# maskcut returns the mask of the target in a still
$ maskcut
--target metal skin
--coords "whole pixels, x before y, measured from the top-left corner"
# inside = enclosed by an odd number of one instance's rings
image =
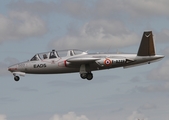
[[[15,81],[19,81],[19,76],[23,76],[27,73],[28,74],[53,74],[68,73],[79,72],[82,79],[92,80],[93,76],[92,71],[101,70],[119,67],[127,68],[144,64],[149,64],[153,62],[155,62],[163,58],[165,56],[161,55],[155,55],[154,45],[152,37],[152,35],[147,35],[148,34],[152,34],[151,30],[148,32],[144,32],[142,40],[142,44],[141,44],[139,49],[138,54],[102,54],[98,53],[94,54],[89,54],[89,53],[74,49],[70,50],[57,51],[53,50],[50,52],[36,54],[31,60],[13,65],[8,68],[9,71],[14,75],[14,79]],[[151,38],[149,43],[145,42],[149,37]],[[144,46],[148,47],[149,48],[144,48]],[[137,55],[141,53],[142,55]],[[146,40],[144,37],[146,36]],[[153,51],[153,53],[150,52]]]

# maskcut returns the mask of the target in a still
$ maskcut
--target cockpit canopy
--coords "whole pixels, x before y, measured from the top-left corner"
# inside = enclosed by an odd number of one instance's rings
[[[48,59],[60,58],[65,57],[72,56],[76,55],[87,54],[87,53],[80,50],[73,49],[75,50],[63,50],[57,51],[53,50],[50,52],[40,53],[33,56],[35,57],[31,57],[33,58],[29,61],[36,61]]]

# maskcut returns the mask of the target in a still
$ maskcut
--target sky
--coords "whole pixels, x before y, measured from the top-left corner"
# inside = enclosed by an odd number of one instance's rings
[[[138,1],[134,0],[6,0],[0,2],[0,79],[0,120],[139,120],[168,120],[169,118],[169,31],[169,0],[142,0]],[[36,75],[26,74],[19,82],[15,82],[11,73],[7,69],[10,65],[31,59],[37,53],[49,51],[53,49],[59,50],[75,48],[90,52],[96,51],[99,52],[137,53],[141,38],[144,31],[153,31],[153,35],[156,47],[156,54],[166,55],[164,59],[158,62],[147,65],[125,69],[119,68],[93,72],[94,76],[93,81],[81,80],[79,73],[46,75]]]

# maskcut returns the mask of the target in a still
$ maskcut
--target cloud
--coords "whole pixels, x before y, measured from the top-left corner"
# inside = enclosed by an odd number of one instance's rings
[[[134,82],[140,82],[141,81],[140,77],[136,76],[134,77],[129,81]]]
[[[162,50],[161,51],[162,54],[166,56],[164,57],[169,57],[169,46],[167,47]]]
[[[154,104],[150,103],[147,103],[141,106],[140,107],[139,109],[141,110],[145,110],[156,109],[158,107]]]
[[[43,35],[46,31],[46,26],[43,20],[38,17],[34,15],[29,13],[30,12],[20,12],[12,11],[8,14],[10,15],[6,15],[0,14],[0,37],[0,43],[5,41],[8,40],[19,40],[31,37],[37,37]]]
[[[131,115],[126,119],[129,120],[148,120],[147,116],[146,118],[145,115],[137,111],[133,111]]]
[[[90,120],[84,115],[78,116],[73,112],[68,112],[68,113],[61,116],[57,114],[56,114],[49,120]]]
[[[80,0],[81,1],[72,0],[74,1],[61,0],[54,2],[49,2],[39,1],[29,2],[21,0],[13,2],[9,3],[8,8],[16,13],[17,13],[14,18],[18,21],[16,18],[20,19],[21,18],[29,18],[27,19],[21,19],[25,24],[21,26],[19,25],[18,29],[18,33],[10,33],[10,37],[6,35],[6,39],[14,38],[18,39],[35,36],[39,36],[44,34],[46,30],[45,23],[40,19],[39,15],[44,15],[57,14],[67,15],[77,19],[81,18],[80,19],[84,21],[88,20],[91,22],[86,22],[80,29],[76,30],[77,25],[72,26],[72,29],[68,30],[68,34],[60,38],[53,39],[49,46],[50,47],[54,47],[58,49],[76,48],[89,49],[93,48],[96,49],[111,47],[116,49],[117,48],[135,44],[138,38],[136,34],[126,28],[128,27],[119,21],[123,20],[128,21],[129,24],[132,19],[132,21],[137,21],[135,20],[141,17],[143,22],[143,17],[147,19],[148,18],[161,15],[169,15],[168,6],[169,2],[166,0],[159,1],[157,0],[151,0],[147,1],[145,0],[137,2],[133,0],[121,0],[123,1],[115,0],[100,0],[91,2]],[[161,41],[166,41],[168,37],[168,30],[165,30],[156,37]],[[128,20],[128,15],[129,17],[133,16],[129,22]],[[19,17],[24,15],[29,17]],[[21,15],[16,15],[19,13]]]
[[[39,90],[35,89],[26,87],[19,87],[14,89],[20,91],[25,92],[37,92]]]
[[[165,0],[157,1],[159,0],[144,0],[140,1],[130,0],[120,0],[122,1],[116,0],[104,0],[90,1],[78,0],[80,1],[75,0],[69,1],[65,0],[61,0],[56,2],[44,2],[40,1],[30,2],[26,2],[22,0],[18,0],[20,1],[12,2],[9,4],[9,8],[19,11],[28,11],[33,13],[34,12],[38,14],[60,13],[62,13],[70,15],[70,16],[83,19],[92,17],[93,18],[110,18],[110,16],[117,16],[121,14],[132,16],[137,19],[141,17],[147,18],[153,17],[157,17],[158,15],[163,16],[169,15],[168,7],[169,3],[169,1]]]
[[[147,17],[151,17],[153,16],[155,17],[160,15],[161,17],[161,15],[166,16],[164,15],[169,15],[169,11],[166,10],[168,9],[167,6],[169,5],[169,1],[165,0],[160,1],[156,0],[147,0],[149,1],[145,0],[139,1],[131,0],[127,1],[129,0],[124,0],[127,2],[125,2],[127,5],[126,10],[128,10],[128,12],[131,12],[129,13],[135,16]]]
[[[6,117],[6,115],[0,114],[0,120],[7,120]]]
[[[132,0],[120,0],[122,1],[116,0],[111,0],[113,1],[107,0],[103,0],[105,1],[99,0],[96,4],[95,10],[97,15],[101,17],[106,17],[112,15],[117,15],[119,13],[123,14],[127,14],[137,19],[137,17],[147,17],[149,18],[154,16],[155,18],[158,15],[169,15],[169,11],[167,11],[169,3],[167,0],[157,1],[159,0],[147,0],[138,1]]]
[[[148,92],[168,92],[169,90],[169,82],[166,82],[166,83],[155,85],[151,85],[144,87],[136,87],[138,90],[139,91],[147,93]]]
[[[101,48],[108,49],[109,47],[116,48],[127,46],[135,44],[138,40],[138,38],[136,34],[131,32],[125,28],[125,27],[121,22],[117,21],[98,20],[94,21],[92,21],[85,24],[84,25],[80,30],[75,33],[72,34],[70,31],[69,34],[57,40],[53,40],[50,44],[49,46],[51,49],[51,46],[58,49],[78,48],[85,49],[96,49]]]
[[[0,101],[3,103],[15,102],[19,100],[8,97],[0,97]]]
[[[163,63],[161,66],[159,66],[150,72],[150,75],[149,73],[147,77],[149,78],[147,79],[156,80],[164,80],[168,81],[169,79],[168,80],[169,76],[168,72],[169,70],[169,60],[168,60],[164,62]]]
[[[5,63],[0,62],[0,68],[1,66],[0,72],[0,76],[8,75],[9,73],[7,69],[8,67],[9,66]]]
[[[168,29],[164,29],[160,32],[155,34],[155,38],[157,42],[161,43],[162,42],[168,42],[169,34],[169,30]]]
[[[113,1],[107,0],[103,0],[105,1],[99,0],[96,4],[95,10],[97,15],[101,17],[107,17],[111,15],[128,15],[134,19],[142,18],[142,19],[146,18],[146,19],[148,18],[160,16],[164,16],[169,15],[169,11],[167,11],[169,3],[169,1],[165,0],[160,1],[156,0],[143,0],[139,1],[131,0],[120,0],[122,1],[116,0],[111,0]]]
[[[31,13],[40,14],[49,14],[49,13],[58,9],[56,6],[56,3],[54,2],[45,2],[39,1],[29,2],[22,0],[19,0],[15,1],[13,3],[13,1],[8,4],[8,8],[15,11],[26,11]]]
[[[72,1],[62,0],[55,2],[51,1],[49,2],[39,1],[31,2],[27,2],[22,0],[18,0],[20,1],[12,2],[7,6],[11,9],[17,11],[26,11],[37,14],[38,15],[44,15],[56,13],[60,13],[67,14],[73,17],[80,18],[84,18],[91,14],[88,13],[91,11],[91,10],[89,6],[86,1],[81,0],[77,1],[78,0]]]
[[[0,68],[1,66],[0,72],[0,76],[3,76],[8,75],[11,73],[8,71],[8,67],[11,65],[15,64],[19,62],[17,59],[8,57],[6,58],[2,61],[0,61]]]

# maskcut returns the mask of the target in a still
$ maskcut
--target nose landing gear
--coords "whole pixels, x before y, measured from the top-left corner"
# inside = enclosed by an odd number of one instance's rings
[[[18,76],[14,76],[14,80],[17,81],[21,80],[20,79],[20,77]]]
[[[20,76],[25,76],[25,73],[23,72],[13,72],[14,79],[15,81],[19,81],[20,79],[19,75]]]

